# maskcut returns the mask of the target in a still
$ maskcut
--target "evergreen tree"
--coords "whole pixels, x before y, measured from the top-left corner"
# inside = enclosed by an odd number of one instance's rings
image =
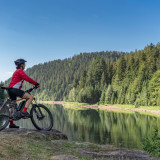
[[[113,90],[111,85],[109,84],[106,91],[105,96],[105,104],[111,104],[111,99]]]
[[[158,72],[155,72],[152,78],[149,83],[149,87],[147,88],[149,88],[150,100],[150,104],[155,105],[157,105],[157,99],[159,94],[160,86],[160,70],[156,71]]]
[[[77,101],[76,100],[77,94],[76,93],[76,89],[74,87],[70,92],[68,97],[68,101],[73,102]]]
[[[126,61],[124,56],[122,56],[118,62],[117,68],[117,72],[118,78],[121,82],[122,80],[123,79],[125,75],[126,65]]]
[[[91,62],[91,64],[88,71],[87,84],[88,85],[92,85],[94,87],[97,85],[99,85],[100,88],[100,83],[102,79],[102,75],[104,74],[104,77],[105,78],[106,68],[106,64],[103,58],[97,57],[99,58],[97,58]],[[106,84],[105,83],[105,79],[102,80],[104,81],[102,83]]]
[[[147,82],[144,81],[143,84],[141,93],[140,98],[140,105],[145,106],[149,105],[148,104],[148,99],[149,99],[147,87]]]
[[[103,72],[101,77],[100,86],[100,90],[103,90],[105,88],[106,84],[106,77],[105,72]]]
[[[5,97],[5,95],[4,90],[3,90],[0,88],[0,99],[0,103],[4,101]],[[3,87],[3,82],[1,82],[0,85],[1,88],[2,85]]]
[[[111,104],[114,104],[115,102],[115,93],[113,91],[111,99]]]
[[[105,102],[105,96],[106,88],[108,87],[105,86],[102,91],[100,99],[100,104],[104,104]]]

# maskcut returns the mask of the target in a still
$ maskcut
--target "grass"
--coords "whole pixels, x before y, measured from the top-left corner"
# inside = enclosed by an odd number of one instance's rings
[[[4,133],[0,134],[0,159],[3,160],[19,160],[23,159],[24,160],[31,159],[36,160],[41,159],[50,160],[53,155],[65,154],[69,154],[78,157],[79,159],[86,160],[91,160],[91,158],[85,156],[76,150],[76,148],[83,147],[84,149],[84,147],[88,148],[89,147],[94,148],[92,147],[98,148],[98,147],[90,145],[86,146],[87,145],[78,145],[74,142],[53,142],[48,139],[40,137],[39,140],[37,137],[31,136],[20,135],[10,134],[2,134]]]
[[[70,106],[66,105],[68,106],[64,105],[63,105],[65,108],[75,110],[87,110],[89,108],[84,108],[79,106],[73,107],[74,106]]]
[[[135,106],[133,105],[125,104],[121,105],[123,104],[112,104],[114,105],[110,104],[108,104],[106,105],[117,106],[123,108],[135,108]]]
[[[108,105],[111,106],[116,106],[122,108],[127,108],[132,109],[136,107],[134,105],[124,104],[107,104],[105,105],[100,105],[100,107]],[[152,110],[160,110],[160,106],[141,106],[137,108],[143,109]]]
[[[134,109],[135,107],[134,105],[122,104],[124,105],[120,104],[107,104],[103,105],[99,105],[99,109],[104,110],[106,110],[102,108],[105,106],[116,106],[120,108],[119,110],[113,110],[113,112],[125,113],[132,114],[136,112],[131,110],[125,110],[128,109]],[[66,102],[65,101],[64,106],[70,109],[81,110],[85,110],[90,104],[86,103],[72,102]],[[160,106],[141,106],[137,108],[140,109],[149,110],[156,111],[160,111]],[[143,111],[136,111],[139,112],[141,114],[154,116],[159,117],[159,115],[155,113],[151,113],[146,111],[142,112]],[[94,107],[94,105],[98,106],[98,104],[93,104]],[[92,109],[96,109],[98,108],[94,108]],[[80,107],[83,106],[84,106],[84,107]],[[86,108],[85,107],[86,106]]]
[[[29,159],[49,159],[50,154],[52,154],[52,147],[48,148],[50,142],[49,142],[44,139],[43,141],[42,139],[38,140],[32,136],[33,137],[29,137],[21,135],[14,135],[14,133],[12,134],[0,134],[0,159],[5,160],[16,159],[14,160]]]
[[[92,104],[93,106],[96,105],[96,106],[99,105],[99,107],[108,106],[116,106],[122,108],[130,108],[131,109],[136,107],[134,105],[126,104],[108,104],[102,105],[96,104]],[[72,102],[65,102],[64,105],[67,104],[65,105],[78,106],[85,106],[92,105],[87,103]],[[139,108],[151,110],[160,110],[160,106],[139,106],[141,107],[137,107]]]
[[[70,105],[83,106],[90,105],[88,103],[84,103],[74,102],[65,102],[64,104]]]
[[[120,113],[129,114],[133,114],[137,113],[137,112],[130,110],[116,110],[112,111],[106,111],[109,112],[113,112]],[[150,116],[158,117],[159,119],[160,116],[154,113],[146,112],[138,112],[138,114]],[[100,109],[105,111],[107,110],[104,109]]]
[[[140,108],[151,110],[160,110],[160,106],[140,106]]]
[[[10,134],[4,133],[0,133],[0,159],[3,160],[29,160],[27,159],[36,160],[48,160],[52,159],[53,156],[60,155],[71,155],[76,157],[80,160],[96,160],[96,158],[93,158],[89,156],[84,155],[82,151],[81,153],[78,149],[83,148],[84,150],[89,149],[94,150],[94,149],[98,150],[102,148],[98,145],[94,144],[86,144],[67,141],[53,141],[47,138],[47,139],[43,137],[39,136],[39,137],[32,135],[26,135],[11,133]],[[114,158],[99,158],[98,159],[102,160],[104,159],[111,160]],[[114,151],[114,148],[110,148],[111,151]],[[124,160],[124,158],[123,157],[118,160]]]

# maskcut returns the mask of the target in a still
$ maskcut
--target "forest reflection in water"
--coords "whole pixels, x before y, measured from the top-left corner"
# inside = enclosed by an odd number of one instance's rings
[[[99,144],[113,144],[117,146],[121,146],[123,147],[141,149],[141,145],[143,138],[147,136],[151,136],[152,132],[156,129],[160,129],[160,119],[156,117],[142,114],[136,112],[134,113],[127,113],[111,112],[101,110],[85,109],[84,110],[80,109],[73,109],[64,107],[60,105],[48,105],[44,104],[49,108],[53,115],[54,119],[54,126],[53,128],[58,130],[62,132],[68,136],[69,140],[78,140],[91,142]],[[34,129],[34,127],[29,119],[27,120],[22,120],[15,122],[23,128],[29,128]],[[43,122],[46,123],[48,122]]]

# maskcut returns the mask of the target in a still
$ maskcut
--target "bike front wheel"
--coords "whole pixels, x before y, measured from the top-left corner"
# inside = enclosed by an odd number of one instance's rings
[[[36,105],[35,103],[32,107],[30,114],[31,114],[31,120],[33,124],[35,127],[36,128],[39,130],[46,130],[48,131],[52,129],[53,125],[53,117],[49,109],[45,106],[41,104]]]
[[[10,116],[9,110],[7,106],[5,106],[1,108],[0,106],[0,131],[4,129],[8,126],[9,122],[9,114]]]

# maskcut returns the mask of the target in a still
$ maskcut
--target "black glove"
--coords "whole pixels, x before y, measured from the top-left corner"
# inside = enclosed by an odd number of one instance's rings
[[[38,82],[35,86],[35,88],[38,88],[40,85]]]

